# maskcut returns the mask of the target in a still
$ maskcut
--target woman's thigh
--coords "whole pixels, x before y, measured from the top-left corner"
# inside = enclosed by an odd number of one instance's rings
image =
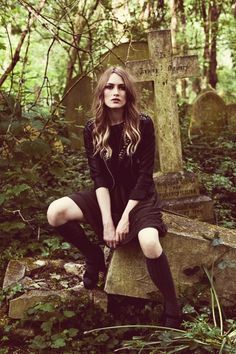
[[[70,220],[77,220],[83,222],[85,222],[84,216],[81,209],[79,207],[72,199],[66,196],[56,200],[51,203],[48,209],[47,215],[49,224],[53,226],[57,226],[61,225]]]

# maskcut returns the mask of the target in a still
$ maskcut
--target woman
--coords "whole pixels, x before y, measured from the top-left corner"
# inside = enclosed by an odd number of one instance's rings
[[[84,130],[84,140],[91,177],[94,182],[94,191],[80,191],[52,202],[48,210],[48,220],[67,241],[79,248],[86,261],[86,270],[83,276],[84,285],[88,290],[97,286],[99,271],[105,271],[104,255],[102,249],[88,240],[80,224],[85,222],[91,225],[95,232],[107,246],[114,249],[120,245],[124,244],[137,237],[146,260],[148,271],[153,282],[163,294],[165,301],[165,326],[176,327],[180,326],[180,313],[176,297],[174,285],[168,262],[158,238],[166,234],[166,228],[162,220],[159,201],[153,179],[153,171],[155,148],[155,137],[153,123],[150,117],[139,113],[136,106],[136,96],[133,83],[127,72],[118,66],[106,70],[101,77],[95,90],[93,106],[94,118],[87,123]]]

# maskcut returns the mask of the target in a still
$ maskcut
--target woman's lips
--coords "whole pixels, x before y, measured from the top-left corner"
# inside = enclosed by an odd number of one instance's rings
[[[111,102],[120,102],[120,99],[116,98],[111,100],[113,101]]]

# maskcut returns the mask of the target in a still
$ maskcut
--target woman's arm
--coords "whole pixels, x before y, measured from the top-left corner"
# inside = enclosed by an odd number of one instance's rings
[[[150,190],[150,186],[153,182],[153,173],[155,150],[155,139],[154,126],[152,121],[149,117],[144,121],[144,126],[142,131],[141,144],[139,148],[139,169],[136,183],[133,189],[131,190],[129,200],[124,210],[121,218],[117,226],[116,231],[116,236],[120,241],[124,240],[129,231],[129,213],[139,202],[141,200],[145,199],[149,190]]]
[[[123,241],[129,232],[129,215],[130,211],[140,202],[137,200],[132,200],[130,199],[127,204],[124,210],[120,220],[116,228],[116,239],[119,241]]]
[[[119,241],[118,235],[116,235],[116,231],[114,225],[111,213],[111,204],[109,191],[108,189],[104,187],[99,187],[101,188],[96,189],[96,194],[98,202],[102,217],[103,227],[103,236],[104,240],[109,247],[114,248],[116,247]]]
[[[137,200],[143,200],[147,197],[150,190],[150,185],[153,184],[154,156],[155,158],[155,134],[153,122],[150,117],[146,117],[143,123],[143,128],[141,132],[141,141],[137,151],[138,157],[138,165],[137,180],[135,185],[130,193],[130,199]]]
[[[88,162],[90,173],[90,175],[94,183],[94,188],[96,189],[100,187],[104,187],[108,188],[109,186],[104,174],[104,167],[102,164],[102,160],[99,154],[94,155],[94,151],[92,133],[93,125],[93,121],[91,120],[86,123],[83,133],[84,133],[84,145]]]

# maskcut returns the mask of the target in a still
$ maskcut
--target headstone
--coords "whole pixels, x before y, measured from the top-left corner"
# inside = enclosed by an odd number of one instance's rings
[[[24,278],[26,269],[25,265],[20,261],[16,260],[11,260],[8,264],[5,275],[3,283],[3,289],[5,289],[9,287],[10,286],[17,284],[20,280]]]
[[[187,218],[164,213],[164,220],[168,227],[168,234],[162,240],[163,248],[168,257],[178,296],[188,293],[196,293],[196,287],[201,281],[204,276],[203,265],[211,273],[213,268],[214,282],[216,291],[222,305],[231,306],[236,306],[236,231],[227,229],[196,220],[191,220]],[[159,298],[161,294],[153,284],[147,272],[145,258],[137,241],[132,242],[114,251],[112,260],[108,271],[105,290],[109,294],[116,294],[126,296],[137,297],[146,299]],[[199,298],[210,301],[210,294],[208,290],[202,291],[198,294]]]
[[[236,131],[236,103],[231,103],[233,104],[229,104],[226,106],[227,112],[227,121],[229,130],[232,131],[230,130]]]
[[[163,30],[149,32],[148,37],[149,59],[130,61],[126,63],[126,67],[137,82],[153,81],[154,85],[154,95],[155,107],[154,122],[158,144],[157,145],[156,154],[159,158],[160,171],[155,174],[155,180],[158,191],[163,201],[163,207],[168,210],[174,210],[178,213],[191,217],[195,216],[200,220],[214,222],[213,206],[209,197],[205,197],[199,198],[199,189],[197,177],[191,173],[184,173],[182,163],[182,153],[178,112],[176,92],[175,87],[177,78],[184,78],[199,75],[199,69],[197,56],[190,56],[172,57],[171,33],[170,30]],[[202,212],[208,208],[208,214]]]
[[[89,111],[91,107],[92,95],[92,79],[87,76],[82,76],[80,77],[75,77],[65,89],[65,93],[69,92],[63,101],[63,105],[65,105],[65,116],[68,123],[68,130],[72,144],[76,147],[81,147],[83,144],[83,130],[85,123],[88,119]]]
[[[222,131],[227,128],[227,110],[226,105],[223,99],[213,90],[207,90],[197,96],[192,105],[192,115],[190,125],[190,138],[197,135],[202,135],[213,139],[221,134]]]
[[[182,153],[177,102],[175,87],[177,78],[183,78],[199,75],[199,70],[197,56],[185,56],[172,58],[171,34],[170,30],[148,32],[148,42],[150,58],[146,60],[127,61],[126,67],[137,82],[154,81],[155,113],[154,117],[156,133],[158,144],[156,156],[159,156],[161,172],[165,173],[182,171]]]

